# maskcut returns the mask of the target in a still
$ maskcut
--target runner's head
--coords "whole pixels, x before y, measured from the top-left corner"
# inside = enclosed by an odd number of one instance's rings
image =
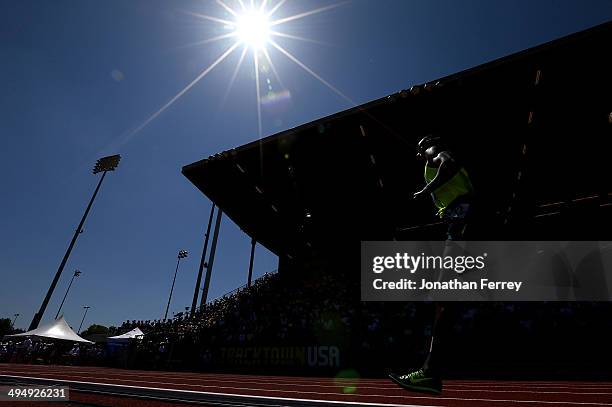
[[[426,159],[426,151],[432,147],[442,147],[442,140],[440,137],[432,135],[433,134],[429,134],[424,137],[418,142],[417,149],[417,158],[422,159]]]

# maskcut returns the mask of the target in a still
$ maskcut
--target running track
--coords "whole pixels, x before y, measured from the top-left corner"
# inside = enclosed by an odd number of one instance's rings
[[[612,406],[612,382],[569,382],[535,381],[531,382],[509,381],[459,380],[446,381],[443,394],[439,396],[433,396],[405,391],[390,381],[383,379],[346,379],[243,375],[140,371],[105,368],[43,365],[0,364],[0,381],[12,382],[68,385],[70,389],[71,398],[83,403],[93,403],[97,405],[122,405],[121,400],[133,400],[126,405],[166,406],[184,402],[222,406],[324,406],[347,407],[359,405],[383,406],[479,407],[541,406],[555,407],[578,406]],[[20,402],[16,405],[25,407],[26,403]]]

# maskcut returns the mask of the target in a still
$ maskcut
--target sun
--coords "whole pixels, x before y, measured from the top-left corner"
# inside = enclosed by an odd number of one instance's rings
[[[237,15],[236,20],[235,31],[239,40],[243,43],[257,50],[264,48],[270,40],[270,23],[265,13],[258,11],[252,11]]]
[[[228,32],[189,45],[201,45],[228,40],[229,44],[223,53],[204,69],[190,82],[138,126],[126,135],[127,140],[139,132],[171,106],[234,52],[237,48],[243,48],[226,91],[225,98],[231,89],[248,51],[250,51],[254,71],[258,134],[262,138],[261,103],[291,95],[285,87],[276,69],[268,48],[283,55],[351,105],[357,104],[278,43],[276,39],[294,40],[315,43],[321,43],[276,29],[297,20],[336,8],[351,1],[347,0],[277,19],[273,16],[289,0],[250,0],[250,7],[246,4],[246,0],[236,0],[231,8],[224,0],[214,0],[225,12],[226,18],[186,11],[188,14],[200,19],[221,24]],[[268,89],[263,96],[260,87],[260,79],[265,80]],[[279,85],[280,90],[275,90],[272,85],[271,78]]]

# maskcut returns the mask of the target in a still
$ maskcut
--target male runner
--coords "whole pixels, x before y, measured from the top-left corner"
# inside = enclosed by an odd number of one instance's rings
[[[429,195],[433,198],[434,203],[438,210],[438,215],[448,224],[447,241],[464,239],[471,216],[474,190],[467,172],[456,160],[452,152],[446,148],[441,138],[429,134],[419,142],[417,148],[417,158],[425,162],[425,176],[426,186],[414,194],[415,199]],[[436,303],[428,356],[421,368],[403,375],[389,374],[390,379],[406,389],[440,394],[442,390],[442,382],[440,378],[439,366],[433,352],[433,342],[437,325],[444,309],[440,303]],[[446,245],[444,255],[450,255],[450,246]]]
[[[414,199],[429,195],[433,198],[434,203],[438,210],[438,214],[448,225],[447,240],[463,240],[466,232],[467,226],[472,210],[474,189],[467,172],[456,160],[453,153],[446,148],[441,138],[430,135],[425,137],[417,145],[417,158],[425,162],[425,176],[426,186],[414,194]]]

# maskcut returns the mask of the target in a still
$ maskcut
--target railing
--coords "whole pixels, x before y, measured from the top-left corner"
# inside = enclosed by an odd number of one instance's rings
[[[612,192],[597,194],[575,197],[574,198],[561,201],[551,202],[542,202],[535,205],[533,217],[534,219],[551,216],[560,215],[562,211],[572,207],[576,208],[591,203],[596,203],[599,207],[604,208],[612,206]],[[434,222],[432,223],[397,227],[395,231],[399,233],[426,230],[443,226],[445,222]]]

